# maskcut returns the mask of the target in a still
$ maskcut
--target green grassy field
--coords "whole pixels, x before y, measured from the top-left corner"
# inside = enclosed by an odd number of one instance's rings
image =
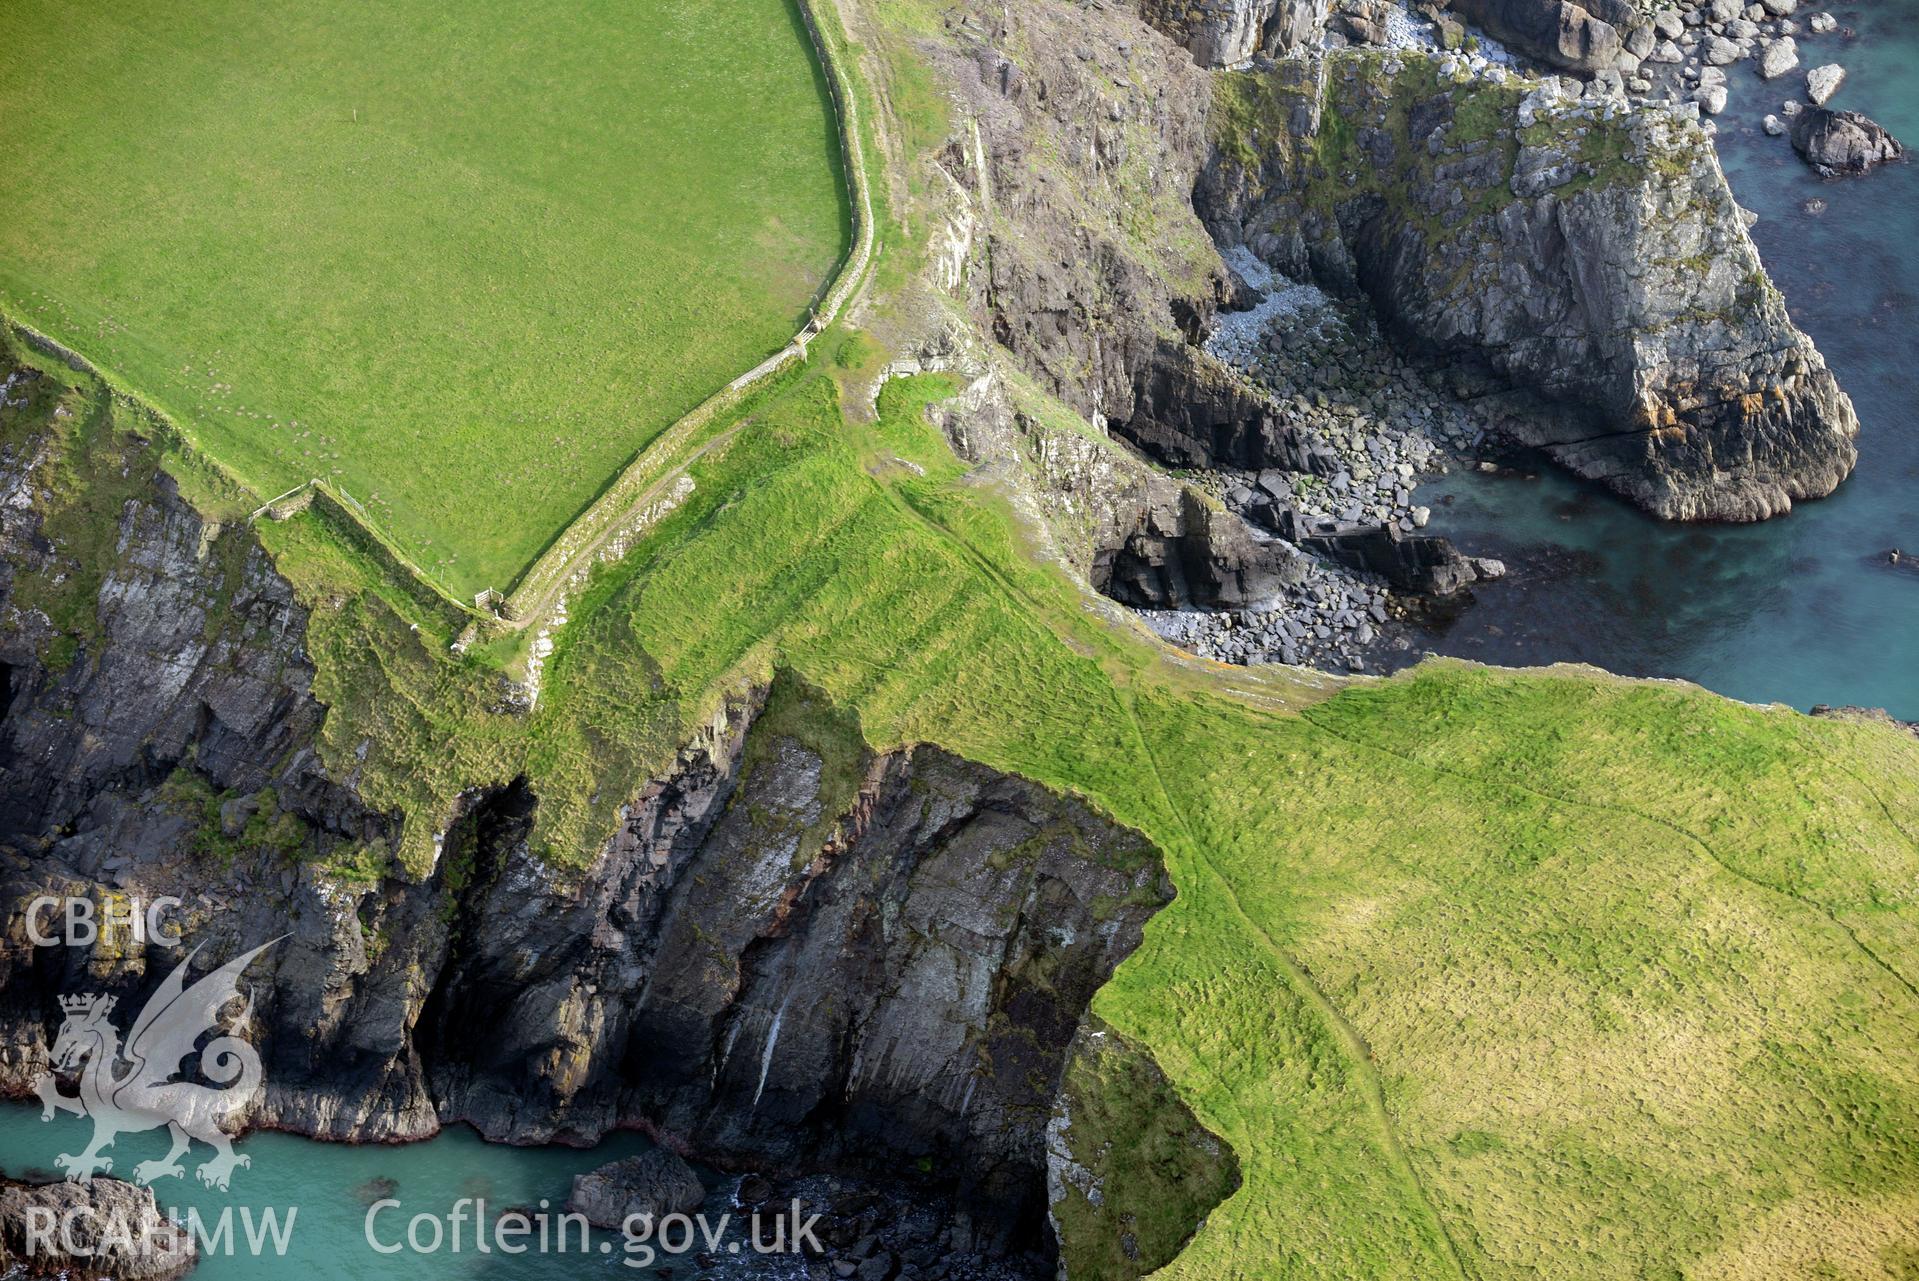
[[[1447,663],[1352,687],[1178,659],[1100,611],[1030,551],[1007,502],[973,480],[918,411],[939,380],[890,385],[873,424],[845,415],[825,354],[754,398],[744,428],[692,466],[696,492],[578,598],[531,717],[488,714],[498,670],[481,654],[450,662],[443,643],[458,622],[430,595],[404,593],[315,515],[255,527],[313,611],[307,641],[328,715],[320,751],[376,807],[406,814],[404,858],[417,866],[463,790],[524,776],[541,799],[532,840],[560,862],[590,859],[632,793],[736,685],[789,669],[823,692],[874,748],[925,740],[1087,798],[1161,847],[1179,891],[1094,1007],[1156,1057],[1184,1101],[1236,1152],[1244,1182],[1164,1275],[1177,1278],[1910,1277],[1919,1251],[1919,742],[1892,729],[1740,705],[1687,686],[1627,682],[1588,671],[1513,674]],[[76,548],[156,466],[74,392],[51,539]],[[91,586],[22,576],[17,596],[83,630]],[[338,861],[341,876],[377,876],[388,855],[374,846]],[[233,529],[213,549],[239,566],[250,533]]]
[[[920,409],[949,389],[937,378],[890,384],[872,422],[844,388],[885,356],[838,332],[821,340],[812,367],[784,374],[743,405],[728,441],[691,464],[692,495],[573,600],[533,714],[496,715],[500,652],[446,653],[464,619],[401,582],[314,513],[223,535],[213,550],[237,567],[257,536],[312,611],[306,640],[326,718],[320,755],[375,808],[405,815],[400,859],[418,873],[463,791],[524,777],[540,799],[531,840],[552,861],[592,859],[630,797],[740,683],[797,673],[876,749],[923,740],[1070,792],[1145,833],[1163,852],[1179,893],[1094,1004],[1099,1015],[1152,1053],[1185,1103],[1236,1152],[1243,1182],[1163,1276],[1199,1281],[1352,1278],[1911,1278],[1919,1257],[1919,742],[1889,729],[1740,705],[1685,686],[1622,681],[1589,671],[1499,672],[1448,663],[1352,685],[1183,660],[1090,601],[1033,550],[1007,499],[956,459]],[[108,538],[119,504],[159,467],[83,386],[70,393],[47,536],[71,555]],[[86,654],[97,582],[23,573],[14,596],[53,618],[69,656]],[[384,845],[337,858],[334,872],[363,881],[390,870]]]
[[[691,0],[478,0],[453,7],[414,0],[310,6],[194,0],[163,4],[0,2],[0,306],[84,353],[167,411],[262,497],[315,475],[340,483],[426,569],[459,594],[507,584],[644,443],[681,413],[789,339],[846,244],[846,210],[825,86],[791,0],[741,0],[721,13]]]
[[[1001,501],[972,483],[897,384],[872,428],[843,420],[828,381],[812,375],[769,395],[729,449],[696,465],[697,494],[579,602],[532,725],[476,713],[487,672],[449,673],[406,636],[406,615],[367,591],[317,621],[331,750],[344,763],[371,731],[363,787],[412,814],[444,814],[460,786],[527,773],[542,798],[536,834],[559,859],[594,847],[633,780],[664,759],[727,686],[786,666],[832,695],[876,747],[924,739],[1085,796],[1163,847],[1180,891],[1095,1007],[1152,1051],[1202,1120],[1235,1148],[1246,1180],[1167,1275],[1186,1278],[1902,1276],[1919,1258],[1919,841],[1919,743],[1890,730],[1738,705],[1692,688],[1627,682],[1589,672],[1522,675],[1447,664],[1341,691],[1169,660],[1129,628],[1089,613],[1070,584],[1032,559]],[[314,525],[274,526],[282,566],[336,584],[344,572]],[[388,655],[377,674],[356,654]]]

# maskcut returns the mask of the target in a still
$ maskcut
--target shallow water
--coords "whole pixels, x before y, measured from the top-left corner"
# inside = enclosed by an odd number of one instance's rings
[[[567,1238],[567,1253],[550,1247],[558,1229],[549,1230],[549,1250],[512,1256],[476,1251],[471,1221],[462,1225],[457,1253],[447,1217],[464,1197],[485,1202],[489,1221],[511,1208],[539,1211],[543,1198],[554,1216],[561,1212],[574,1175],[649,1148],[637,1134],[617,1134],[591,1150],[511,1147],[486,1144],[461,1127],[419,1144],[354,1146],[322,1143],[282,1134],[254,1134],[235,1146],[252,1164],[233,1173],[229,1193],[203,1188],[192,1173],[209,1152],[197,1145],[184,1161],[185,1177],[162,1179],[153,1187],[163,1207],[181,1216],[194,1209],[211,1231],[223,1210],[231,1209],[234,1240],[246,1241],[245,1215],[274,1210],[283,1225],[293,1210],[284,1256],[268,1245],[258,1254],[242,1245],[233,1254],[205,1256],[191,1276],[208,1281],[231,1281],[264,1276],[319,1281],[369,1281],[390,1278],[495,1278],[534,1281],[589,1277],[789,1277],[802,1271],[797,1259],[754,1256],[744,1227],[730,1223],[716,1249],[723,1257],[719,1271],[698,1270],[690,1252],[648,1259],[617,1233],[593,1232],[582,1249],[577,1230]],[[0,1174],[40,1180],[58,1177],[54,1156],[83,1150],[92,1123],[67,1115],[42,1123],[38,1105],[0,1104]],[[384,1246],[402,1245],[412,1216],[425,1212],[440,1221],[440,1248],[384,1254],[369,1244],[365,1225],[370,1206],[383,1197],[402,1203],[375,1216],[373,1238]],[[128,1178],[136,1162],[165,1155],[165,1131],[121,1135],[110,1151],[116,1175]],[[728,1204],[722,1179],[708,1175],[711,1196],[705,1213],[715,1229]],[[417,1240],[424,1247],[435,1238],[422,1226]]]
[[[1756,526],[1670,526],[1651,521],[1599,489],[1549,470],[1529,479],[1460,474],[1421,488],[1421,501],[1436,502],[1434,526],[1473,553],[1505,556],[1516,570],[1508,580],[1478,589],[1478,601],[1430,648],[1505,665],[1579,659],[1629,674],[1684,677],[1745,701],[1879,705],[1905,718],[1919,716],[1919,574],[1882,564],[1887,548],[1919,549],[1919,398],[1910,369],[1919,342],[1919,163],[1902,163],[1850,180],[1820,181],[1782,139],[1763,135],[1759,120],[1804,87],[1799,71],[1765,85],[1747,63],[1731,69],[1732,104],[1721,119],[1720,151],[1738,200],[1760,216],[1753,235],[1798,324],[1813,337],[1855,404],[1862,425],[1858,469],[1832,498],[1799,506],[1791,516]],[[1831,105],[1864,111],[1910,145],[1919,140],[1919,2],[1880,0],[1829,9],[1857,38],[1800,36],[1802,68],[1837,61],[1849,76]],[[1828,203],[1821,215],[1802,208],[1815,197]],[[1544,557],[1523,549],[1549,543]]]

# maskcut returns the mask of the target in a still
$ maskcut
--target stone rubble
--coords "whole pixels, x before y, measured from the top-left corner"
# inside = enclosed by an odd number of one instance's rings
[[[1251,310],[1220,315],[1207,349],[1267,392],[1290,422],[1306,429],[1336,457],[1341,468],[1329,477],[1280,470],[1212,472],[1195,480],[1255,526],[1274,530],[1289,509],[1302,535],[1367,524],[1390,524],[1407,533],[1427,527],[1432,511],[1414,500],[1421,480],[1445,472],[1491,438],[1487,425],[1394,352],[1363,302],[1334,299],[1315,287],[1288,280],[1239,245],[1224,253],[1229,266],[1262,298]],[[1273,662],[1352,672],[1389,670],[1417,658],[1407,606],[1381,578],[1316,559],[1302,582],[1285,586],[1260,608],[1227,611],[1141,610],[1139,616],[1162,637],[1209,659],[1238,664]],[[1477,561],[1480,575],[1492,579],[1504,571],[1496,561]]]

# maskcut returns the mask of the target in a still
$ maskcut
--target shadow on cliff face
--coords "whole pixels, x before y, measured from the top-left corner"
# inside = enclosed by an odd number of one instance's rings
[[[518,785],[482,797],[448,838],[441,874],[452,891],[447,964],[422,1013],[416,1046],[442,1120],[467,1120],[492,1139],[586,1141],[615,1126],[633,1126],[722,1168],[848,1173],[964,1206],[969,1249],[1050,1256],[1046,1135],[1088,1003],[1173,891],[1154,847],[1072,800],[928,746],[872,753],[853,720],[795,678],[734,703],[723,727],[650,785],[597,865],[569,880],[552,876],[524,847],[533,799]]]
[[[291,931],[255,971],[255,1039],[266,1065],[266,1093],[254,1123],[350,1141],[416,1138],[464,1121],[493,1141],[589,1143],[614,1128],[636,1128],[713,1166],[780,1176],[830,1172],[946,1208],[952,1249],[1019,1260],[1045,1276],[1057,1258],[1051,1210],[1064,1204],[1077,1248],[1108,1260],[1085,1275],[1137,1276],[1166,1261],[1237,1179],[1231,1158],[1168,1090],[1141,1088],[1158,1070],[1112,1035],[1099,1041],[1101,1071],[1077,1068],[1090,1000],[1174,892],[1155,847],[1077,801],[927,745],[872,752],[852,717],[784,674],[770,688],[745,690],[629,804],[623,826],[589,867],[553,868],[527,846],[538,799],[522,780],[475,793],[445,835],[437,868],[423,883],[388,877],[353,885],[306,857],[326,815],[302,813],[291,790],[273,819],[297,828],[279,849],[254,849],[197,766],[166,763],[158,785],[128,781],[15,841],[0,863],[0,895],[10,901],[48,892],[154,895],[205,886],[185,915],[187,948],[205,945],[196,969]],[[0,963],[0,1011],[8,1046],[0,1081],[21,1093],[44,1066],[59,992],[89,987],[137,1003],[186,953],[118,946],[29,950]],[[1170,1133],[1185,1160],[1135,1170],[1108,1158],[1151,1134],[1158,1152]],[[180,760],[234,731],[199,715]],[[1143,1245],[1135,1208],[1157,1207]]]

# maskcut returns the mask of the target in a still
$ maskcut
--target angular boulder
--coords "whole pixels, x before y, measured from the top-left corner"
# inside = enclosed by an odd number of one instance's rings
[[[1763,79],[1771,80],[1788,73],[1799,65],[1796,41],[1791,36],[1782,36],[1766,46],[1759,60],[1759,73]]]
[[[1801,112],[1792,120],[1791,139],[1794,149],[1822,176],[1835,177],[1865,174],[1877,165],[1901,158],[1903,147],[1882,125],[1857,112],[1815,107]]]
[[[696,1173],[679,1156],[660,1148],[639,1156],[613,1162],[575,1178],[566,1209],[584,1215],[590,1223],[603,1228],[618,1228],[633,1216],[646,1216],[655,1220],[674,1213],[690,1214],[701,1208],[706,1192]]]
[[[1808,100],[1822,107],[1840,88],[1846,76],[1845,69],[1837,64],[1826,64],[1807,71],[1806,79]]]
[[[1562,68],[1588,74],[1615,67],[1625,43],[1622,32],[1640,23],[1636,11],[1620,0],[1592,0],[1584,5],[1566,0],[1452,0],[1451,9],[1526,55]]]

